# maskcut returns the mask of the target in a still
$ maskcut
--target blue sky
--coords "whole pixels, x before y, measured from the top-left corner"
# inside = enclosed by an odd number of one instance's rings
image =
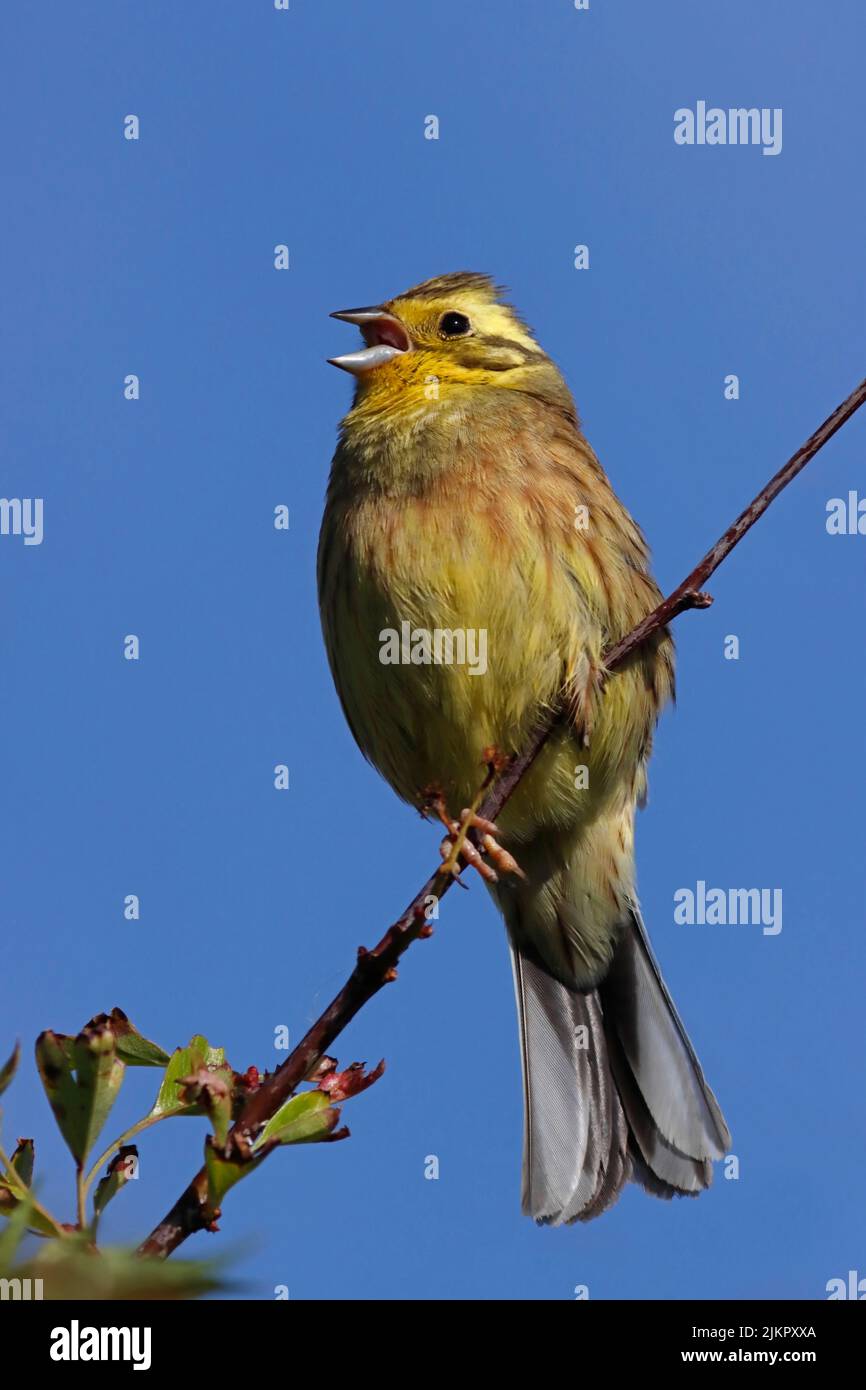
[[[421,884],[436,858],[437,834],[397,801],[355,748],[332,689],[319,632],[313,559],[329,461],[351,383],[324,360],[352,343],[329,310],[376,301],[434,273],[477,268],[501,279],[571,383],[589,438],[652,545],[660,584],[673,587],[764,481],[864,375],[863,6],[840,0],[825,14],[803,0],[724,5],[569,3],[295,0],[281,13],[268,0],[54,4],[7,14],[2,62],[4,334],[2,496],[44,498],[43,544],[0,535],[3,745],[1,1051],[22,1036],[29,1058],[6,1102],[5,1136],[35,1135],[45,1200],[69,1216],[69,1165],[36,1082],[30,1043],[44,1026],[68,1032],[115,1003],[168,1049],[202,1030],[240,1067],[274,1065],[274,1028],[299,1036],[342,983],[359,943],[371,944]],[[510,968],[502,928],[480,884],[449,896],[434,938],[412,949],[395,984],[363,1011],[338,1044],[341,1061],[388,1059],[385,1079],[346,1108],[350,1142],[283,1152],[229,1197],[220,1238],[198,1236],[187,1251],[238,1247],[243,1294],[268,1299],[282,1283],[294,1298],[568,1298],[584,1283],[593,1297],[822,1297],[827,1280],[866,1267],[863,999],[864,536],[827,536],[827,500],[866,488],[866,414],[847,425],[713,579],[714,608],[678,620],[679,704],[661,725],[637,842],[641,898],[656,950],[731,1128],[741,1173],[693,1202],[660,1203],[630,1187],[614,1210],[587,1227],[540,1231],[519,1214],[521,1098]],[[109,1211],[105,1236],[131,1242],[151,1228],[198,1163],[205,1122],[185,1120],[143,1137],[140,1178]],[[783,889],[784,930],[675,924],[673,894],[698,882]],[[783,108],[783,148],[676,146],[673,111],[697,104]],[[155,1074],[132,1072],[114,1116],[119,1123],[148,1107]],[[290,766],[290,791],[273,789],[274,764]],[[123,660],[125,634],[140,636],[141,660]],[[141,921],[123,920],[128,893],[141,896]],[[273,270],[275,244],[290,246],[291,269]],[[290,531],[273,530],[273,507],[290,507]],[[140,375],[141,399],[124,400],[126,374]],[[590,246],[590,269],[573,269],[575,244]],[[122,138],[127,114],[140,116],[140,140]],[[740,399],[724,400],[727,374],[740,377]],[[727,635],[739,636],[740,660],[723,659]],[[439,141],[423,139],[428,114],[440,119]],[[439,1181],[423,1178],[428,1154],[439,1156]]]

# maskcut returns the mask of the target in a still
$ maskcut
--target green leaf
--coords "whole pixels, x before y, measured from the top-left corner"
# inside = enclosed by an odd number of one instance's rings
[[[109,1027],[100,1025],[94,1028],[87,1028],[72,1041],[47,1030],[36,1041],[36,1060],[44,1088],[59,1128],[78,1166],[82,1167],[104,1124],[118,1094],[126,1066],[117,1056],[114,1035]]]
[[[208,1209],[213,1219],[217,1215],[227,1192],[239,1181],[257,1168],[266,1155],[261,1151],[267,1146],[322,1141],[328,1139],[339,1121],[340,1111],[331,1105],[325,1093],[315,1090],[290,1098],[267,1124],[251,1149],[251,1157],[245,1159],[235,1153],[228,1157],[210,1135],[207,1139],[205,1149],[205,1163],[208,1185]]]
[[[313,1090],[293,1097],[286,1102],[267,1123],[253,1146],[254,1152],[270,1141],[285,1145],[306,1142],[319,1142],[328,1138],[338,1122],[340,1114],[338,1109],[331,1106],[327,1095],[323,1091]]]
[[[107,1174],[97,1185],[94,1195],[94,1209],[96,1216],[100,1215],[109,1203],[133,1176],[134,1168],[133,1163],[138,1161],[138,1151],[136,1145],[128,1145],[121,1148],[111,1161]]]
[[[18,1067],[20,1059],[20,1043],[16,1043],[11,1055],[6,1063],[0,1069],[0,1095],[5,1091],[13,1079]]]
[[[178,1088],[181,1099],[195,1105],[198,1113],[207,1113],[213,1126],[215,1138],[218,1144],[224,1145],[232,1120],[234,1090],[234,1074],[228,1063],[215,1068],[199,1067],[196,1072],[183,1079]]]
[[[11,1158],[11,1165],[25,1186],[29,1188],[32,1184],[35,1156],[34,1140],[30,1139],[20,1139]]]
[[[188,1078],[199,1073],[202,1069],[218,1071],[227,1067],[224,1050],[212,1048],[203,1036],[195,1035],[186,1048],[177,1048],[170,1058],[150,1115],[160,1118],[172,1116],[200,1116],[208,1113],[199,1095],[189,1094],[190,1088],[184,1085]]]
[[[234,1080],[231,1068],[221,1068],[218,1074],[221,1085],[213,1084],[207,1087],[204,1095],[207,1111],[213,1127],[216,1142],[221,1145],[225,1144],[232,1120]]]
[[[57,1035],[49,1030],[39,1035],[36,1044],[36,1062],[45,1092],[59,1126],[66,1137],[64,1126],[69,1123],[71,1114],[76,1110],[76,1086],[70,1059],[70,1050],[66,1045],[70,1040],[63,1035]]]
[[[66,1234],[59,1224],[47,1213],[34,1206],[30,1194],[26,1192],[14,1191],[0,1178],[0,1214],[11,1221],[23,1205],[29,1212],[26,1222],[29,1231],[40,1236],[51,1238],[62,1237]]]
[[[15,1177],[5,1172],[0,1173],[0,1213],[12,1221],[23,1206],[28,1212],[26,1223],[30,1231],[43,1236],[52,1237],[62,1236],[64,1232],[57,1221],[34,1203],[29,1190],[32,1184],[34,1164],[34,1144],[32,1139],[20,1139],[10,1161]]]
[[[155,1043],[145,1038],[134,1026],[122,1010],[115,1006],[109,1015],[101,1014],[94,1017],[86,1027],[93,1028],[104,1026],[110,1027],[115,1037],[118,1057],[129,1066],[165,1067],[170,1060],[169,1055]]]
[[[11,1270],[13,1260],[19,1245],[26,1234],[32,1218],[32,1199],[28,1196],[16,1202],[6,1225],[0,1232],[0,1274],[4,1275]],[[0,1188],[0,1195],[9,1190]]]
[[[208,1210],[213,1220],[218,1215],[224,1196],[235,1184],[254,1170],[262,1160],[248,1159],[244,1160],[237,1156],[229,1158],[215,1145],[212,1136],[208,1135],[205,1146],[205,1164],[208,1186]]]
[[[149,1113],[154,1116],[164,1117],[175,1115],[200,1113],[193,1104],[184,1102],[179,1088],[183,1078],[189,1075],[201,1062],[201,1054],[195,1051],[191,1043],[189,1047],[176,1049],[170,1058],[160,1085],[156,1099]]]

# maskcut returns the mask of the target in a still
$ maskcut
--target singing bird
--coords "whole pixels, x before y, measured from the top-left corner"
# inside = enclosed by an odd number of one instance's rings
[[[431,279],[379,305],[334,313],[362,331],[363,347],[329,360],[356,378],[354,401],[340,428],[319,540],[318,577],[323,632],[333,678],[351,731],[362,751],[404,801],[425,812],[435,791],[454,814],[473,802],[491,747],[504,757],[519,750],[542,713],[562,704],[569,718],[551,739],[499,817],[499,833],[520,871],[486,876],[509,935],[518,1008],[525,1104],[522,1206],[538,1222],[557,1224],[590,1219],[610,1207],[630,1178],[655,1195],[697,1194],[711,1183],[712,1165],[731,1145],[726,1124],[662,978],[643,925],[636,895],[633,842],[635,812],[646,797],[646,768],[658,713],[673,693],[673,643],[667,630],[654,636],[605,682],[603,653],[660,602],[642,533],[616,495],[582,432],[570,390],[523,320],[487,275],[459,272]],[[468,633],[486,660],[464,660]],[[402,634],[386,659],[386,634]]]

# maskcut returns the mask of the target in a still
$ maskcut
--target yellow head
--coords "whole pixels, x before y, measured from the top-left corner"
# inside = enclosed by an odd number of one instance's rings
[[[332,316],[360,326],[365,345],[361,350],[328,360],[357,377],[355,409],[364,412],[398,412],[450,397],[470,387],[519,390],[551,401],[572,412],[572,400],[558,369],[541,349],[517,312],[501,298],[501,291],[487,275],[468,272],[458,272],[431,279],[377,306],[335,312]]]

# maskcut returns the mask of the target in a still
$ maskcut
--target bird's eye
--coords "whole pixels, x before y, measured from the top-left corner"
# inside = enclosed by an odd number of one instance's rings
[[[442,316],[439,326],[440,333],[445,337],[452,337],[463,336],[470,332],[471,326],[469,319],[462,313],[455,311],[449,311]]]

